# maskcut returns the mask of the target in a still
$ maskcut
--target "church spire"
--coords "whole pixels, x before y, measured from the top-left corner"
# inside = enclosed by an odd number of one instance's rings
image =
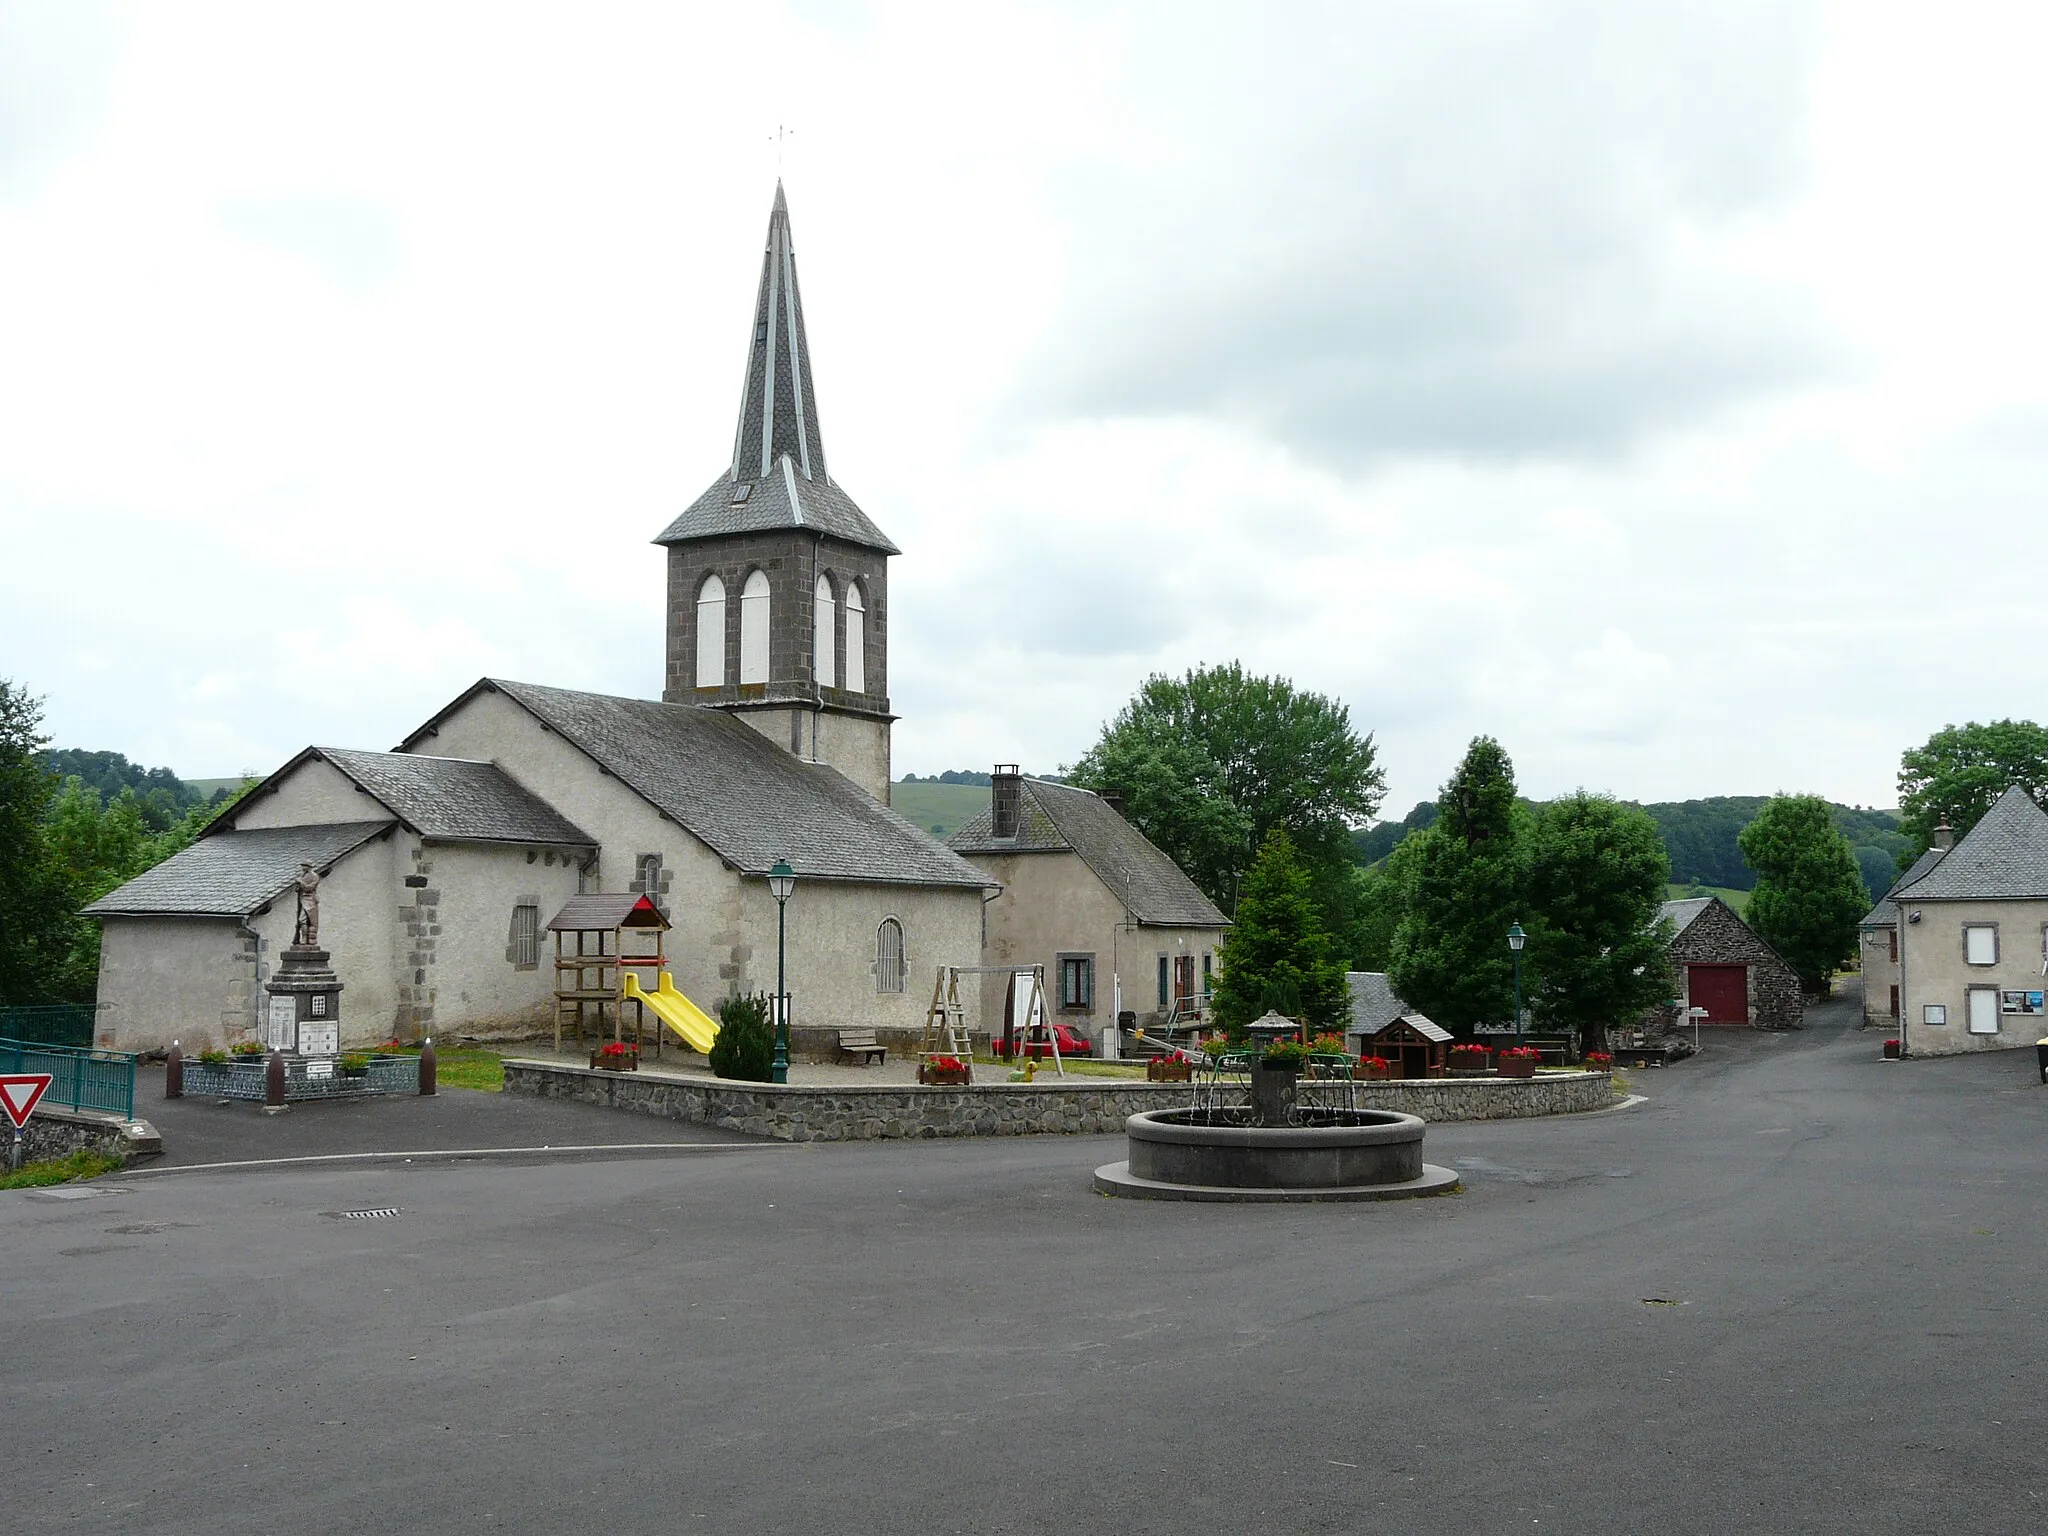
[[[731,473],[734,482],[765,478],[784,455],[807,481],[827,479],[784,190],[778,180],[767,236]]]

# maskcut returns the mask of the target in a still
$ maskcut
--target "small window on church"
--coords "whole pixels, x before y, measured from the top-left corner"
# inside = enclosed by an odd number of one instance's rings
[[[731,500],[733,504],[740,504],[748,501],[751,494],[752,482],[743,482],[735,486]]]
[[[816,581],[814,597],[814,666],[817,685],[821,688],[835,687],[837,683],[835,660],[836,605],[832,587],[828,577],[820,573]]]
[[[903,932],[900,923],[892,917],[884,920],[879,927],[877,936],[876,987],[878,993],[902,993],[905,989],[907,966]]]
[[[722,580],[714,573],[703,581],[698,594],[696,608],[696,686],[700,688],[719,688],[724,686],[726,649],[725,590]]]
[[[842,686],[849,692],[865,692],[865,607],[860,585],[856,582],[849,582],[845,593],[845,636],[843,678]]]
[[[770,664],[770,583],[764,572],[755,569],[746,579],[740,601],[740,630],[739,681],[741,685],[764,684],[768,681]]]

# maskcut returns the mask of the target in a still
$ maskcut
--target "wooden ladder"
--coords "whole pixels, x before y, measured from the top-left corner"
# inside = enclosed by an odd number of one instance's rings
[[[973,1081],[973,1052],[963,1007],[958,995],[958,973],[955,967],[942,966],[937,969],[933,999],[926,1020],[919,1052],[922,1061],[942,1054],[954,1057],[966,1066],[969,1083]]]

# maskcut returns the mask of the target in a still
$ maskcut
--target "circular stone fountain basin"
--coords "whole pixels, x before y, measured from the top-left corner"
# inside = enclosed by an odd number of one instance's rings
[[[1290,1201],[1383,1200],[1447,1193],[1459,1186],[1456,1173],[1421,1161],[1424,1123],[1416,1117],[1385,1110],[1303,1109],[1298,1125],[1266,1126],[1255,1124],[1246,1110],[1175,1109],[1134,1114],[1126,1120],[1129,1161],[1100,1167],[1094,1176],[1097,1192],[1124,1197],[1210,1201]]]

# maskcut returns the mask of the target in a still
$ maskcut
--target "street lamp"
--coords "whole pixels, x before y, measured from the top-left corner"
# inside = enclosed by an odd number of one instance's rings
[[[796,883],[795,873],[785,858],[779,860],[768,873],[768,886],[778,906],[776,1025],[774,1053],[771,1068],[771,1082],[786,1085],[789,1065],[788,1002],[786,990],[786,903],[792,894]]]
[[[1515,1042],[1518,1049],[1522,1044],[1522,1002],[1521,979],[1521,955],[1527,936],[1518,921],[1512,923],[1507,935],[1508,943],[1513,955],[1514,968],[1515,1024]]]

